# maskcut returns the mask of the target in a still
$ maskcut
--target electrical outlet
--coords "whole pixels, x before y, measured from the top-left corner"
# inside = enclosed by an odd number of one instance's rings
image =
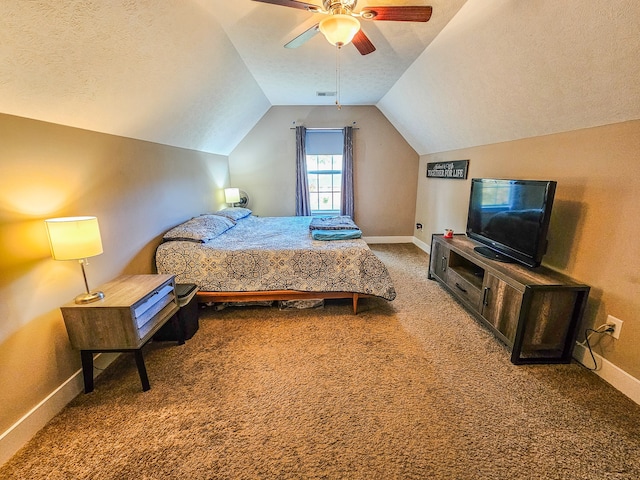
[[[606,323],[615,325],[614,326],[614,331],[612,332],[605,332],[608,334],[612,336],[616,339],[619,339],[620,333],[622,327],[623,321],[617,318],[610,315],[608,315]]]
[[[416,223],[416,228],[417,230],[421,230],[422,228],[423,227],[421,223]]]

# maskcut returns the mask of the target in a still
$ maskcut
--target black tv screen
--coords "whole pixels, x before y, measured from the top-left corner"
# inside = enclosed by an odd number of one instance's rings
[[[485,245],[475,250],[482,255],[501,261],[516,261],[530,267],[539,266],[547,248],[547,235],[556,186],[556,181],[501,179],[482,179],[474,178],[471,182],[471,190],[466,232],[468,237]]]

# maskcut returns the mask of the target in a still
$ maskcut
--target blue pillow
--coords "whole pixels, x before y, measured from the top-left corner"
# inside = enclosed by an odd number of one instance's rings
[[[173,228],[164,234],[163,241],[177,241],[179,240],[203,243],[215,238],[229,229],[235,226],[235,222],[226,217],[215,215],[203,215],[193,218]]]
[[[215,215],[223,216],[228,218],[234,221],[244,218],[251,215],[252,211],[249,209],[241,207],[230,207],[217,211]]]

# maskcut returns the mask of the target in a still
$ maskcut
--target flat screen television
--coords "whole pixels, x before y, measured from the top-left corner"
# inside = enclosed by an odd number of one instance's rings
[[[471,182],[470,199],[466,233],[468,237],[484,245],[475,249],[477,253],[495,260],[507,262],[518,262],[529,267],[539,266],[547,249],[547,236],[556,186],[556,181],[501,179],[486,179],[474,178]]]

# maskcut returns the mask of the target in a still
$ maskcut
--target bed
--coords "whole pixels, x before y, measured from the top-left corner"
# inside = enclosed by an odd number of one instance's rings
[[[375,296],[391,301],[395,298],[396,292],[386,267],[369,248],[363,238],[350,238],[326,241],[312,239],[310,226],[313,217],[260,217],[252,215],[250,209],[228,208],[214,214],[198,216],[166,232],[156,252],[156,266],[159,273],[176,275],[176,283],[192,283],[198,285],[198,302],[247,302],[260,301],[347,298],[352,299],[353,311],[357,313],[358,299],[364,296]]]

